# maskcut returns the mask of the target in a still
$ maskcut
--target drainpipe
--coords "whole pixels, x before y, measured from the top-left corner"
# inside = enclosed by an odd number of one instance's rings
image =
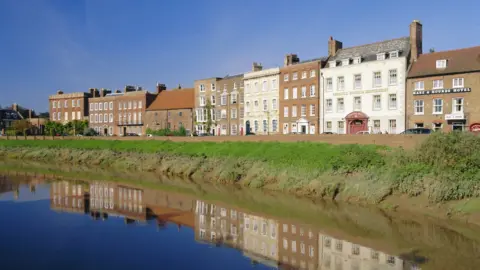
[[[325,107],[323,102],[324,102],[325,89],[324,84],[325,80],[324,79],[323,72],[320,72],[321,77],[322,81],[322,98],[320,102],[319,106],[322,106],[322,114],[321,118],[322,126],[322,132],[320,133],[324,133],[325,125]]]

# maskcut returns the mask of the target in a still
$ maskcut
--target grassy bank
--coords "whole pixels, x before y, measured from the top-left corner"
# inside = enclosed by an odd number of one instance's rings
[[[379,203],[392,194],[403,194],[410,197],[425,196],[432,202],[441,202],[476,197],[480,197],[480,138],[471,134],[461,133],[439,134],[432,135],[414,150],[392,149],[370,145],[335,145],[305,142],[289,143],[259,142],[230,142],[220,143],[198,142],[136,141],[69,140],[55,141],[0,141],[0,157],[101,166],[130,171],[148,171],[188,177],[195,179],[208,179],[213,182],[226,183],[236,183],[245,186],[290,192],[297,194],[331,199],[363,201],[370,203]]]

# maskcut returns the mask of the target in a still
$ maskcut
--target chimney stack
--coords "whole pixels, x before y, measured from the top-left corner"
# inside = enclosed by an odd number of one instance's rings
[[[156,88],[157,90],[157,94],[159,94],[163,91],[166,90],[166,86],[167,85],[163,84],[157,82]]]
[[[342,49],[343,45],[342,42],[336,40],[335,41],[331,35],[330,38],[328,42],[328,55],[331,56],[335,56],[337,51],[341,49]]]
[[[182,89],[181,83],[180,85],[179,83],[177,89]]]
[[[422,35],[422,33],[423,27],[419,20],[414,20],[410,25],[410,47],[411,45],[410,52],[410,61],[411,63],[415,62],[420,54],[422,54],[423,33]]]
[[[62,90],[58,90],[57,93],[58,95],[62,95],[64,92]]]
[[[293,64],[298,63],[300,60],[297,55],[298,54],[287,54],[286,56],[285,54],[284,62],[284,66],[289,66]]]
[[[263,68],[261,64],[256,62],[255,61],[252,65],[252,71],[261,71]]]

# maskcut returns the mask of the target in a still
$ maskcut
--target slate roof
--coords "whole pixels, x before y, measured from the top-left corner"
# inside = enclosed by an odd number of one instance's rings
[[[157,95],[154,101],[150,105],[146,110],[165,110],[182,109],[195,108],[194,95],[194,88],[186,88],[184,89],[178,89],[161,91],[161,93]]]
[[[442,75],[449,74],[462,73],[480,71],[480,46],[475,47],[453,50],[423,54],[418,57],[417,61],[413,63],[412,67],[409,72],[408,77],[409,78]],[[436,69],[436,60],[447,60],[447,67],[442,69]]]
[[[410,47],[410,39],[411,38],[407,37],[400,38],[378,42],[375,43],[351,47],[338,50],[336,54],[328,59],[328,61],[340,61],[349,58],[362,57],[362,62],[376,60],[376,55],[379,53],[387,53],[393,51],[400,51],[399,56],[400,57],[409,55]]]

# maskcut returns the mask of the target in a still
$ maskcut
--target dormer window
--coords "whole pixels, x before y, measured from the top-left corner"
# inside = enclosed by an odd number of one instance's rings
[[[385,53],[380,53],[378,54],[377,55],[377,60],[385,60]]]
[[[389,58],[398,58],[398,53],[399,55],[398,51],[393,51],[389,53]]]
[[[360,64],[361,62],[361,57],[356,57],[353,59],[353,63],[356,64]]]
[[[446,68],[447,66],[447,60],[443,59],[441,60],[437,60],[436,63],[436,68],[439,69]]]
[[[329,67],[336,67],[336,61],[330,61],[329,63]]]
[[[345,59],[343,60],[342,61],[342,66],[346,66],[349,65],[350,61],[350,59]]]

